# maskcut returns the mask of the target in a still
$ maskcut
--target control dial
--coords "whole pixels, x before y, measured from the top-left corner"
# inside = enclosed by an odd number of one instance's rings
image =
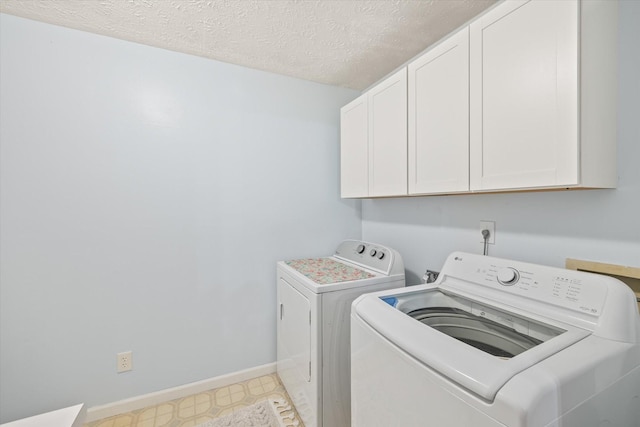
[[[356,249],[356,250],[358,254],[362,254],[365,250],[365,246],[362,244],[360,244]]]
[[[509,268],[504,268],[499,270],[497,275],[497,279],[499,283],[503,285],[508,286],[514,285],[518,281],[519,277],[518,271],[512,268],[508,267]]]
[[[385,253],[381,251],[377,254],[377,258],[381,260],[385,257]]]
[[[369,254],[370,254],[371,257],[373,257],[376,255],[377,251],[374,249],[372,249]]]

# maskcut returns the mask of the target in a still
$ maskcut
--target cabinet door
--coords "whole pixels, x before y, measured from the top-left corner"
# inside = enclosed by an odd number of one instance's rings
[[[394,196],[407,194],[407,69],[403,69],[376,86],[368,92],[369,99],[369,196]]]
[[[409,194],[418,194],[469,191],[469,30],[465,28],[443,42],[409,65],[408,70],[408,178]]]
[[[341,108],[341,140],[340,144],[341,158],[341,197],[365,197],[369,196],[368,137],[368,108],[367,95],[365,94]]]
[[[471,123],[471,190],[550,187],[578,184],[578,3],[573,0],[553,1],[537,0],[525,1],[506,1],[470,25],[470,43],[471,79]]]

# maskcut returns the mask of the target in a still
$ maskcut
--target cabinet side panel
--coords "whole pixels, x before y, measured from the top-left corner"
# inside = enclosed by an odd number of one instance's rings
[[[581,45],[580,49],[581,77],[581,169],[582,186],[589,187],[615,188],[617,184],[617,102],[618,84],[617,80],[618,48],[618,1],[601,0],[581,2]]]

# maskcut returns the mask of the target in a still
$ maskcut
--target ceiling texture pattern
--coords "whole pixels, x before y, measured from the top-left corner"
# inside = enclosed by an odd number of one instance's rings
[[[360,90],[365,89],[447,34],[494,4],[496,0],[194,0],[0,0],[0,12],[107,36],[317,82]]]

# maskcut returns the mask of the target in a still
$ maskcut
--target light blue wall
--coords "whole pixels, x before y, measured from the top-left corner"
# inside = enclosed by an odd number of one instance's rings
[[[360,202],[339,199],[339,108],[358,93],[8,16],[0,16],[1,295],[0,423],[79,402],[94,406],[275,361],[275,262],[280,259],[325,255],[333,251],[340,239],[361,237]],[[134,371],[116,375],[116,353],[132,349]]]
[[[400,251],[404,258],[408,283],[418,283],[426,267],[439,270],[448,254],[456,249],[481,254],[483,247],[479,227],[479,220],[496,220],[496,244],[489,247],[490,255],[563,267],[567,257],[640,267],[640,50],[637,45],[640,38],[640,1],[622,0],[619,9],[619,90],[618,165],[619,181],[617,190],[597,190],[508,194],[489,194],[369,200],[363,202],[363,240],[383,242]]]

